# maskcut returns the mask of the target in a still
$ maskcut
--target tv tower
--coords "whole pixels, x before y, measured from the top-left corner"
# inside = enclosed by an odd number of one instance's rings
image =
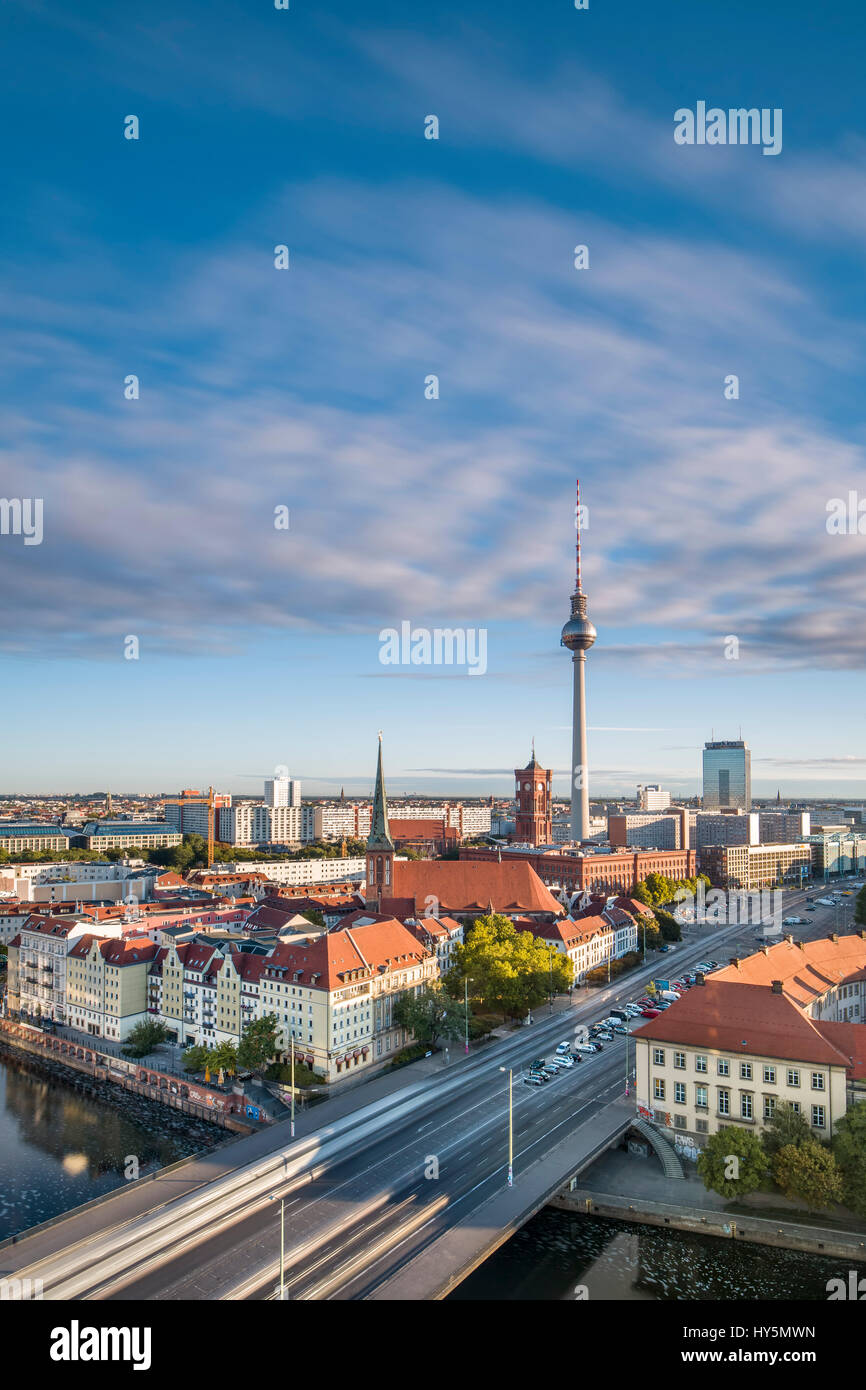
[[[597,631],[587,617],[587,601],[581,586],[580,517],[579,480],[577,481],[576,532],[576,586],[571,598],[571,616],[562,629],[561,644],[573,652],[573,726],[572,749],[571,834],[572,841],[579,842],[589,837],[588,755],[587,750],[585,683],[586,652],[596,639]]]

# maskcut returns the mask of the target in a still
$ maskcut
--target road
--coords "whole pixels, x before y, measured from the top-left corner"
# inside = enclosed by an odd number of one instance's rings
[[[591,993],[582,990],[571,1010],[544,1018],[479,1051],[470,1061],[432,1076],[411,1102],[396,1104],[367,1123],[362,1087],[342,1148],[331,1156],[327,1143],[309,1158],[295,1158],[310,1140],[299,1141],[285,1152],[286,1178],[278,1160],[238,1175],[233,1198],[218,1183],[204,1193],[191,1217],[189,1196],[166,1208],[164,1234],[144,1245],[149,1219],[134,1223],[128,1238],[111,1246],[111,1260],[94,1257],[74,1296],[123,1300],[258,1299],[272,1297],[279,1280],[280,1202],[285,1202],[286,1284],[291,1299],[358,1299],[369,1295],[395,1268],[434,1240],[443,1230],[470,1215],[506,1181],[507,1160],[507,1067],[514,1075],[514,1181],[535,1160],[614,1097],[624,1093],[627,1070],[633,1070],[634,1044],[622,1036],[538,1090],[522,1084],[521,1072],[533,1057],[551,1054],[557,1043],[608,1012],[613,1002],[638,997],[651,975],[678,976],[709,954],[721,962],[756,950],[755,928],[743,925],[712,932],[693,926],[682,944],[623,980]],[[810,939],[836,929],[834,908],[809,914],[809,925],[793,929],[799,938]],[[784,915],[801,915],[805,893],[785,893]]]

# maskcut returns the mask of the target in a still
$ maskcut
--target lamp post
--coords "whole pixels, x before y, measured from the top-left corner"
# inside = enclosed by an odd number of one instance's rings
[[[508,1171],[507,1182],[509,1187],[513,1187],[513,1069],[500,1066],[499,1071],[508,1073]]]
[[[285,1281],[285,1228],[284,1224],[285,1202],[285,1198],[280,1198],[280,1230],[281,1234],[280,1243],[280,1288],[279,1297],[282,1302],[288,1300],[288,1290]],[[272,1193],[268,1195],[270,1200],[276,1200],[276,1194]]]
[[[290,1133],[291,1137],[295,1138],[295,1064],[294,1041],[294,1034],[292,1031],[291,1038],[291,1110]]]
[[[468,1054],[469,1050],[469,1020],[468,997],[468,987],[471,977],[464,977],[465,1022],[465,1053]]]

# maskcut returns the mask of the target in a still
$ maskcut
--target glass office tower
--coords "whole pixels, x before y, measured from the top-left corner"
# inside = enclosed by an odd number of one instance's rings
[[[710,741],[705,744],[703,752],[703,790],[702,803],[704,810],[739,809],[745,811],[751,811],[751,782],[750,751],[743,740],[731,741]]]

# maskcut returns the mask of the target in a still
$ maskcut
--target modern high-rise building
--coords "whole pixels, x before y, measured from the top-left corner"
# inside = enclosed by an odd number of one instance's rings
[[[703,786],[702,805],[705,810],[720,810],[726,808],[734,808],[746,811],[751,811],[751,757],[749,748],[742,739],[734,741],[707,741],[703,751]]]
[[[596,640],[597,631],[587,617],[587,600],[582,590],[581,575],[580,526],[581,519],[578,480],[575,519],[576,533],[576,586],[571,598],[571,616],[562,629],[561,644],[573,652],[573,715],[571,778],[571,833],[573,841],[580,842],[589,836],[588,760],[586,726],[585,668],[587,651]]]
[[[271,808],[286,807],[301,807],[301,782],[295,779],[291,779],[287,776],[274,777],[264,781],[264,804]]]
[[[638,784],[637,791],[639,810],[645,812],[662,811],[666,810],[670,803],[670,795],[658,784]]]

